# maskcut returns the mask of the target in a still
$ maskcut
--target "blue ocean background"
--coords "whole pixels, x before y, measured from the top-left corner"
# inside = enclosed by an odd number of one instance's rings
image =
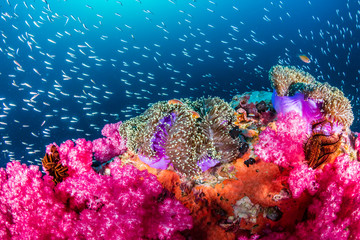
[[[125,120],[140,114],[152,103],[163,100],[209,96],[218,96],[228,101],[236,94],[257,90],[272,91],[268,75],[269,69],[276,64],[296,66],[310,73],[320,82],[328,82],[342,90],[352,103],[355,120],[350,130],[360,132],[359,118],[360,30],[360,1],[340,1],[330,0],[304,1],[166,0],[87,0],[65,1],[37,0],[25,1],[5,0],[0,3],[1,18],[0,23],[0,166],[4,167],[9,160],[20,160],[25,163],[38,164],[44,155],[46,145],[53,142],[59,144],[68,139],[84,138],[91,140],[101,137],[101,129],[105,124]],[[310,63],[301,62],[299,55],[305,55],[310,58]]]

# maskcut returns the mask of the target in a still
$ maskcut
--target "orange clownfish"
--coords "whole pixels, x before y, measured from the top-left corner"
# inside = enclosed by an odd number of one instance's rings
[[[194,111],[190,111],[192,114],[192,118],[196,118],[194,119],[200,118],[200,116],[198,112]]]
[[[178,104],[183,105],[183,102],[179,101],[181,100],[176,99],[172,99],[168,101],[169,106],[170,105],[174,104]]]
[[[305,63],[309,63],[312,61],[309,59],[310,58],[305,55],[298,55],[300,59],[301,60]]]

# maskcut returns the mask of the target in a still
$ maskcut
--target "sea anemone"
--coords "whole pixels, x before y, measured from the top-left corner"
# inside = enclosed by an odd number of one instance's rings
[[[190,112],[188,111],[182,111],[177,113],[177,118],[173,126],[169,130],[169,134],[166,140],[165,147],[164,145],[166,154],[169,158],[175,169],[188,175],[194,175],[200,173],[201,171],[200,167],[196,164],[197,160],[197,154],[195,150],[197,146],[198,142],[195,125]]]
[[[296,83],[304,83],[308,84],[314,82],[315,80],[313,76],[312,76],[308,73],[298,69],[294,67],[286,67],[279,65],[277,65],[272,67],[269,73],[269,77],[271,81],[273,87],[276,91],[279,97],[280,96],[288,96],[290,86]]]
[[[233,161],[239,154],[239,139],[231,137],[229,132],[233,128],[232,123],[234,120],[234,110],[226,102],[219,98],[202,98],[195,101],[186,99],[179,101],[158,102],[153,105],[141,115],[127,121],[121,125],[119,130],[121,135],[127,139],[128,148],[138,154],[140,159],[144,162],[155,168],[166,169],[170,163],[178,171],[187,175],[195,175],[207,170],[212,167],[221,162],[223,163]]]
[[[275,90],[274,92],[273,103],[275,109],[279,112],[285,113],[291,110],[294,110],[305,115],[307,119],[311,121],[323,118],[330,122],[337,122],[346,128],[350,127],[354,119],[351,105],[349,100],[344,95],[342,91],[335,87],[330,86],[328,83],[321,83],[316,81],[310,74],[298,69],[294,67],[286,67],[278,65],[272,67],[269,74],[270,79]]]
[[[212,143],[216,153],[219,155],[217,156],[213,156],[223,163],[229,162],[235,159],[239,154],[239,150],[240,144],[238,138],[232,138],[230,132],[233,128],[232,124],[231,124],[234,120],[234,110],[225,102],[218,98],[211,98],[204,101],[206,102],[205,106],[209,109],[207,113],[203,118],[203,120],[200,124],[200,127],[206,137],[206,141]]]

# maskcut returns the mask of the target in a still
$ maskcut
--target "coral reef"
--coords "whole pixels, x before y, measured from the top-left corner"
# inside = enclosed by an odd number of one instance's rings
[[[344,170],[347,177],[359,175],[356,169],[360,167],[348,153],[357,152],[354,148],[358,140],[350,141],[349,131],[345,131],[341,123],[330,122],[324,118],[320,118],[315,121],[311,121],[302,114],[296,111],[290,111],[276,114],[271,101],[271,93],[262,93],[256,92],[235,96],[230,104],[235,109],[233,127],[229,132],[230,136],[238,138],[239,144],[239,157],[234,161],[220,163],[212,167],[198,176],[192,176],[184,178],[182,174],[169,168],[161,169],[145,164],[141,161],[136,153],[129,153],[121,157],[129,163],[140,169],[146,169],[157,176],[162,185],[186,206],[190,210],[195,224],[190,234],[195,239],[299,239],[310,238],[309,234],[312,230],[319,239],[345,238],[356,239],[358,230],[356,226],[350,229],[348,217],[356,215],[357,207],[360,203],[352,195],[346,196],[338,192],[339,199],[350,199],[354,202],[354,207],[346,208],[347,213],[340,218],[329,218],[322,220],[327,214],[338,214],[338,210],[329,207],[331,195],[325,193],[332,183],[326,176],[329,172],[335,177],[334,181],[341,182],[340,169],[348,164],[352,166],[351,170]],[[357,217],[351,217],[351,222],[357,226]],[[323,229],[327,222],[333,229]],[[334,203],[343,207],[342,200]],[[197,108],[200,118],[205,117]],[[320,229],[313,229],[312,225],[316,225]],[[326,204],[319,205],[318,199]],[[336,169],[337,175],[333,173],[331,169]]]
[[[309,74],[293,67],[285,67],[278,65],[270,69],[270,79],[275,89],[273,95],[272,100],[275,110],[279,113],[285,113],[294,111],[301,115],[308,123],[309,136],[304,146],[306,160],[311,168],[322,168],[325,164],[334,162],[336,158],[341,152],[341,147],[344,140],[342,136],[347,132],[354,119],[350,102],[338,88],[330,86],[328,83],[322,83],[318,82]]]
[[[295,222],[301,221],[309,201],[310,194],[303,194],[296,199],[292,198],[286,179],[282,180],[284,174],[278,166],[273,163],[262,162],[254,153],[253,146],[258,140],[258,135],[264,128],[264,122],[269,123],[274,120],[275,114],[271,106],[271,94],[263,94],[269,98],[253,102],[249,101],[251,93],[234,97],[231,105],[238,109],[242,108],[247,115],[246,120],[234,119],[236,127],[231,129],[229,135],[238,139],[240,156],[237,160],[218,164],[199,176],[185,178],[176,171],[156,169],[144,163],[138,155],[130,152],[122,157],[124,161],[135,166],[141,170],[145,169],[156,175],[165,188],[172,193],[190,210],[194,221],[194,227],[190,234],[194,239],[232,239],[242,234],[261,232],[267,226],[282,226],[289,230],[293,228]],[[298,142],[298,149],[304,158],[302,142]],[[283,126],[285,139],[290,143],[290,139],[285,133],[290,129]],[[302,118],[297,115],[297,121],[293,121],[296,125]],[[303,132],[303,141],[306,137],[305,131]],[[260,102],[262,106],[258,107]]]
[[[360,162],[360,138],[358,133],[351,132],[352,115],[350,103],[338,89],[316,82],[311,75],[294,68],[276,66],[269,72],[276,92],[250,92],[234,96],[230,104],[218,98],[203,98],[193,101],[186,99],[155,103],[141,115],[122,123],[107,124],[102,131],[103,137],[90,142],[84,139],[68,140],[58,146],[55,142],[48,145],[43,163],[46,173],[43,177],[37,166],[28,167],[17,162],[10,162],[5,169],[0,169],[0,239],[20,239],[24,237],[42,239],[220,239],[230,240],[281,239],[346,239],[355,240],[360,239]]]

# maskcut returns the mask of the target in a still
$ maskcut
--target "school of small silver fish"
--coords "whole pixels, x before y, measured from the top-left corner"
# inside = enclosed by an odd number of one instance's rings
[[[205,95],[221,96],[229,101],[234,94],[252,90],[263,90],[272,91],[268,78],[268,69],[277,64],[297,66],[318,77],[318,81],[328,82],[344,91],[352,103],[355,116],[355,125],[359,121],[360,53],[360,1],[304,1],[293,3],[275,0],[259,4],[255,1],[189,0],[129,0],[125,1],[95,0],[58,1],[42,0],[3,0],[0,5],[0,166],[13,159],[33,164],[40,164],[46,145],[54,141],[60,144],[63,140],[84,137],[90,140],[100,137],[100,130],[105,124],[128,119],[142,113],[150,103],[162,100]]]

